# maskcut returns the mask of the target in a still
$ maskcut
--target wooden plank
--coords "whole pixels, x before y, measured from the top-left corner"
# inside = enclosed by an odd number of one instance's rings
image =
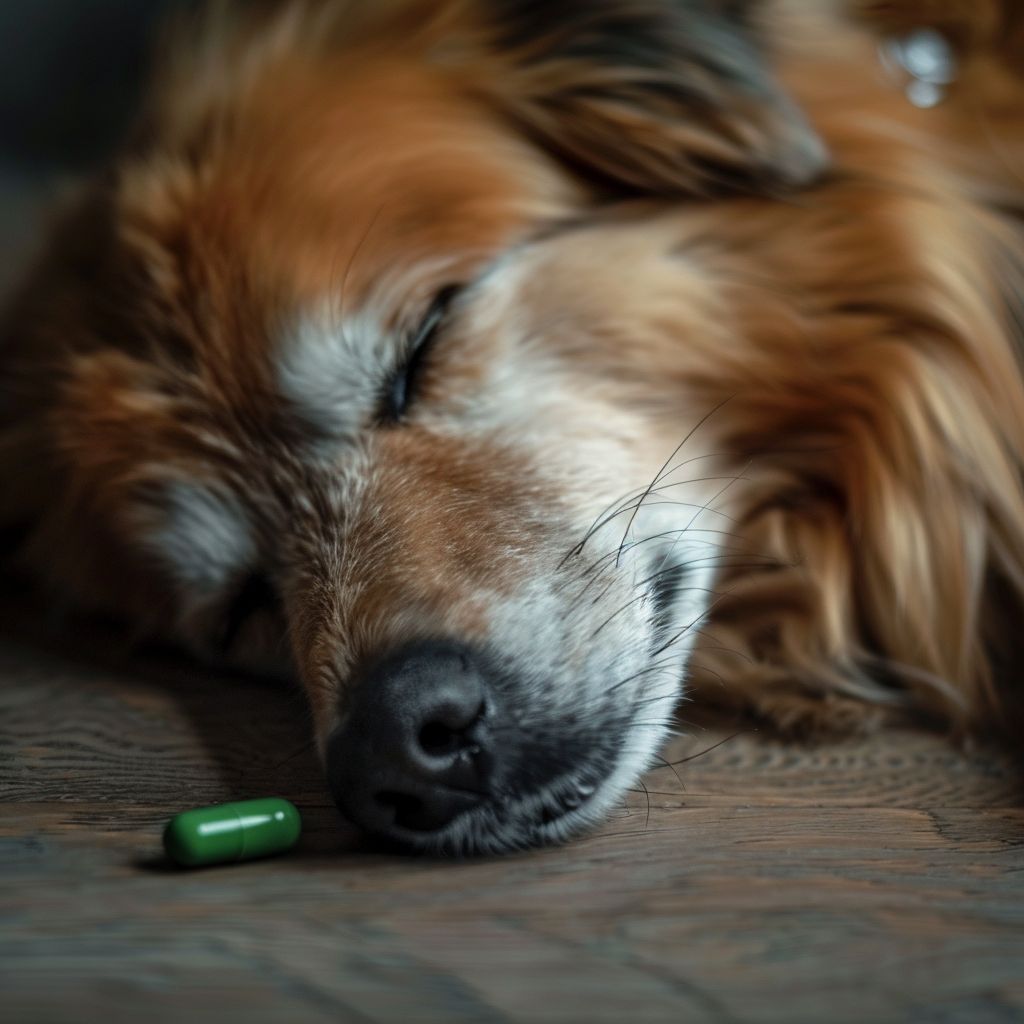
[[[794,746],[723,724],[690,725],[665,756],[679,765],[654,771],[600,831],[565,847],[506,858],[457,863],[382,855],[338,823],[308,739],[307,715],[299,694],[286,686],[204,671],[174,654],[118,651],[114,633],[94,628],[48,634],[15,612],[0,630],[0,978],[5,1019],[16,1021],[449,1021],[548,1022],[859,1021],[1007,1022],[1024,1020],[1024,812],[1016,763],[996,749],[957,750],[938,736],[906,730],[818,747]],[[159,855],[159,833],[168,816],[187,806],[273,792],[297,800],[306,824],[300,847],[285,858],[192,873],[170,871]]]
[[[295,857],[191,874],[169,873],[151,860],[163,812],[153,808],[137,830],[90,828],[89,815],[62,803],[22,807],[2,821],[3,871],[15,894],[7,898],[0,958],[5,993],[21,992],[27,1008],[44,998],[103,998],[106,984],[119,975],[116,998],[143,997],[158,981],[187,983],[201,1004],[220,1005],[256,963],[257,994],[270,977],[285,992],[297,977],[315,1005],[346,1006],[377,1020],[406,1012],[378,975],[382,965],[393,965],[428,1019],[487,1019],[480,1006],[504,1020],[573,1020],[582,999],[590,1020],[679,1019],[810,1020],[839,992],[849,1008],[835,1019],[897,1019],[947,997],[1024,1010],[1014,990],[1024,960],[1024,906],[1020,897],[1024,812],[956,810],[938,817],[921,811],[841,808],[824,815],[815,809],[752,808],[654,808],[649,829],[621,831],[618,823],[570,847],[506,859],[454,865],[303,845]],[[624,1018],[627,1003],[648,1015]]]

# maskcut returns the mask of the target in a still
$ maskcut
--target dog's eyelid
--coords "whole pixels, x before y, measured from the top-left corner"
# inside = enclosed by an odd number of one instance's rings
[[[415,385],[427,354],[447,316],[452,302],[461,290],[461,285],[448,285],[439,291],[416,330],[411,336],[404,357],[386,384],[381,419],[389,423],[397,423],[402,421],[415,394]]]
[[[412,353],[419,349],[436,330],[446,317],[450,306],[461,287],[456,285],[448,285],[438,291],[421,322],[412,336],[410,351]]]

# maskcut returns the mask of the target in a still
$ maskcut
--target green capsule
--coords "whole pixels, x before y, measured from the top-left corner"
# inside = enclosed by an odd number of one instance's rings
[[[287,851],[295,845],[301,832],[301,819],[295,806],[285,799],[266,798],[185,811],[173,818],[164,829],[163,841],[166,854],[180,866],[194,867],[253,859]]]

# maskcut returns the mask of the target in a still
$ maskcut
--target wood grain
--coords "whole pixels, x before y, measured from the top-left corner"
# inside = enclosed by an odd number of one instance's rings
[[[248,1021],[753,1022],[844,1021],[1005,1022],[1024,1020],[1024,815],[1019,766],[996,749],[958,750],[932,734],[904,731],[814,748],[787,745],[729,723],[690,725],[665,756],[679,765],[654,770],[627,803],[598,833],[559,849],[459,864],[382,855],[364,846],[336,819],[313,756],[302,697],[286,686],[208,672],[170,653],[126,654],[117,633],[98,627],[46,630],[20,606],[6,605],[0,618],[0,988],[3,1019],[20,1022],[112,1021]],[[297,801],[306,825],[300,847],[286,858],[192,873],[172,871],[159,856],[159,831],[170,814],[189,806],[274,792]]]

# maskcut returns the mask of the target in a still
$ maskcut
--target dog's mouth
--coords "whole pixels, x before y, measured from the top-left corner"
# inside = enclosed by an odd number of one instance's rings
[[[594,823],[600,813],[590,807],[602,786],[585,773],[564,778],[535,791],[504,798],[497,796],[464,812],[441,829],[421,830],[396,823],[384,838],[388,845],[406,852],[452,857],[468,857],[512,852],[558,843],[582,831]]]
[[[655,635],[666,632],[672,624],[672,609],[679,592],[682,588],[686,573],[685,567],[681,565],[671,565],[656,571],[655,578],[651,583],[651,592],[653,608],[652,620]]]
[[[675,635],[675,631],[685,627],[686,623],[679,623],[674,612],[679,598],[684,590],[689,575],[685,564],[671,564],[667,566],[663,564],[652,571],[650,592],[652,608],[651,618],[653,639],[656,648],[669,640]]]

